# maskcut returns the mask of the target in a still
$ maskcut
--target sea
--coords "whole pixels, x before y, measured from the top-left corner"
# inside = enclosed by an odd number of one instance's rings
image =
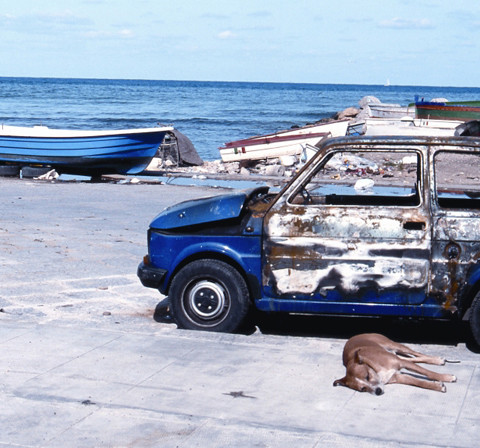
[[[51,128],[105,130],[172,125],[191,140],[202,160],[215,160],[220,158],[219,149],[225,142],[304,125],[332,116],[337,112],[351,106],[358,107],[358,102],[365,96],[374,96],[384,103],[392,103],[406,105],[414,101],[416,94],[424,99],[443,98],[453,101],[480,100],[480,88],[378,85],[361,85],[337,84],[195,81],[38,78],[0,77],[0,124],[24,126],[44,125]]]

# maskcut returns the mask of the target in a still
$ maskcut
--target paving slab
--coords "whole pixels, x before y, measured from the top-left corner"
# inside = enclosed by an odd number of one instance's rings
[[[157,316],[163,296],[142,286],[136,277],[136,268],[146,250],[146,231],[150,220],[165,206],[189,198],[221,193],[217,190],[163,185],[128,185],[81,183],[48,183],[0,178],[0,375],[0,446],[35,447],[226,447],[318,447],[322,446],[391,447],[477,447],[480,434],[480,355],[471,350],[465,337],[450,334],[450,327],[403,323],[395,324],[346,319],[296,317],[270,326],[259,325],[248,334],[221,334],[178,330],[174,324]],[[399,385],[387,386],[385,395],[378,397],[331,385],[345,373],[340,358],[347,336],[361,330],[375,331],[379,329],[418,350],[461,362],[431,369],[455,374],[459,381],[448,385],[446,394]]]

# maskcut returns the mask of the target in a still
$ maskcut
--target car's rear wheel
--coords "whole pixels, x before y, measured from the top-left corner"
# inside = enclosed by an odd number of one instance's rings
[[[471,332],[472,335],[476,344],[480,347],[480,290],[476,295],[472,303],[469,320]]]
[[[171,313],[179,328],[223,332],[233,332],[239,329],[247,316],[250,302],[248,288],[244,279],[237,269],[222,261],[211,259],[200,259],[192,262],[183,267],[175,276],[170,287],[169,296]]]

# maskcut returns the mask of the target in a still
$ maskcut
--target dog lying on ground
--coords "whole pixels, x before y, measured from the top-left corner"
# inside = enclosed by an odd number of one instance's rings
[[[346,368],[346,373],[345,377],[335,380],[333,386],[342,385],[361,392],[367,392],[377,395],[384,394],[384,385],[395,383],[410,385],[442,392],[446,392],[446,388],[443,382],[455,382],[457,378],[453,375],[436,373],[417,365],[417,363],[423,363],[435,365],[443,365],[447,362],[444,358],[425,355],[393,341],[380,334],[360,334],[349,339],[345,345],[343,353],[343,363]],[[402,368],[421,375],[425,378],[401,372]]]

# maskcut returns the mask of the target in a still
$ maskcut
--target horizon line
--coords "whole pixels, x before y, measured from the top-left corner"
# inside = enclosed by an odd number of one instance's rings
[[[79,80],[102,81],[127,81],[160,82],[173,82],[212,83],[241,84],[277,84],[306,85],[337,85],[383,87],[387,90],[393,87],[404,87],[451,88],[456,88],[479,89],[479,87],[471,86],[456,86],[452,85],[448,86],[438,85],[424,85],[402,84],[391,84],[386,86],[385,84],[351,83],[314,82],[271,81],[237,81],[215,80],[206,80],[184,79],[180,80],[172,79],[159,79],[137,78],[110,78],[88,77],[40,76],[0,76],[0,79],[40,79],[63,80]]]

